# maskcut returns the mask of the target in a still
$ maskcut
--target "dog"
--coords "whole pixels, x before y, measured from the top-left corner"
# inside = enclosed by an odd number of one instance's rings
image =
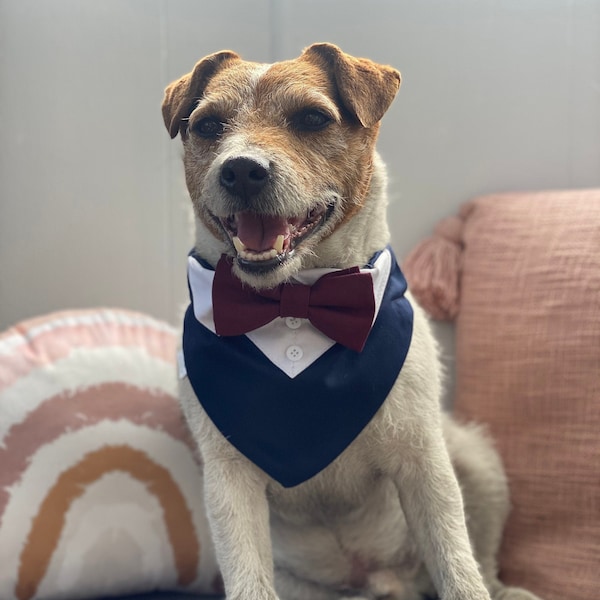
[[[375,148],[381,120],[400,88],[401,76],[396,69],[344,53],[332,44],[310,45],[298,58],[268,65],[244,61],[230,50],[203,57],[189,73],[167,87],[161,111],[170,136],[183,138],[185,176],[195,215],[196,237],[188,272],[192,301],[184,321],[183,346],[187,376],[181,380],[181,405],[203,460],[206,509],[228,600],[315,600],[362,599],[411,600],[438,595],[445,600],[535,600],[528,591],[503,586],[498,579],[496,557],[509,505],[506,479],[494,447],[478,427],[459,425],[441,412],[439,400],[442,383],[436,345],[423,312],[411,297],[389,245],[390,235],[386,218],[386,169]]]

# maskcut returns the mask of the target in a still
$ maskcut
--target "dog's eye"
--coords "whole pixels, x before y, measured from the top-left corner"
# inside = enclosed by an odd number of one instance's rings
[[[295,128],[301,131],[318,131],[323,129],[331,123],[332,119],[327,114],[315,109],[306,109],[293,116],[292,122]]]
[[[217,117],[206,117],[195,123],[192,129],[193,133],[205,138],[215,138],[223,132],[224,125]]]

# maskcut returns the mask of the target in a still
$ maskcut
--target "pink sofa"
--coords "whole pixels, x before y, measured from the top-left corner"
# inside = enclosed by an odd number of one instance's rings
[[[403,264],[411,290],[433,317],[456,322],[456,385],[453,408],[459,417],[487,424],[502,455],[511,485],[513,506],[501,553],[502,580],[530,589],[546,600],[597,600],[600,587],[600,190],[571,191],[496,195],[479,198],[465,205],[457,216],[442,220],[433,236],[418,246]]]

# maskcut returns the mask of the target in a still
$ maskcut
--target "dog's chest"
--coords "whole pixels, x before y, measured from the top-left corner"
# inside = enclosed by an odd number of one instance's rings
[[[376,497],[372,490],[384,488],[384,476],[373,467],[370,454],[377,443],[374,428],[369,425],[340,456],[318,474],[301,484],[291,488],[284,487],[273,480],[267,491],[271,507],[278,513],[294,521],[301,520],[320,522],[324,519],[329,519],[332,515],[339,516],[351,514],[365,505],[369,497]]]
[[[326,581],[331,585],[343,589],[361,589],[370,574],[383,568],[404,564],[413,560],[414,550],[395,487],[389,479],[369,475],[365,466],[352,461],[337,473],[323,473],[313,480],[290,490],[278,490],[270,494],[271,512],[271,531],[275,564],[292,572],[298,577]],[[356,469],[354,478],[350,473],[353,465]]]

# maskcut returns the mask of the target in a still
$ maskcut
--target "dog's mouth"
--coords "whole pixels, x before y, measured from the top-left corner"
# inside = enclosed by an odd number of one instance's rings
[[[333,205],[327,206],[316,206],[302,216],[285,217],[281,216],[259,214],[248,211],[239,212],[224,218],[219,219],[220,224],[228,235],[237,254],[237,261],[241,269],[251,272],[259,272],[270,271],[284,262],[293,255],[297,247],[321,228],[333,210]]]

